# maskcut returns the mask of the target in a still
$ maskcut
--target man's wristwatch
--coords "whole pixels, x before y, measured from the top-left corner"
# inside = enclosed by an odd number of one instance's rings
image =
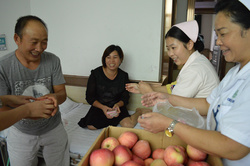
[[[174,129],[175,125],[179,122],[177,120],[173,120],[167,129],[165,129],[165,132],[166,136],[171,137],[172,137],[174,133]]]

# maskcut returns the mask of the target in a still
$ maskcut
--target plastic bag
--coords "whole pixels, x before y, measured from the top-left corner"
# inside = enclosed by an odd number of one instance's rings
[[[180,122],[197,128],[204,129],[206,128],[205,120],[199,113],[195,108],[191,109],[189,109],[181,107],[176,107],[172,106],[169,102],[166,102],[162,103],[157,103],[153,108],[153,112],[158,112],[172,119],[176,120]]]

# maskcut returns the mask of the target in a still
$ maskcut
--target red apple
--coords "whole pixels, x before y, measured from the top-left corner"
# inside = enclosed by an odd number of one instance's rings
[[[182,164],[172,164],[174,165],[169,165],[172,166],[185,166]]]
[[[164,153],[165,149],[161,148],[157,148],[159,149],[155,149],[152,154],[152,158],[155,159],[163,159],[164,157]]]
[[[167,165],[171,165],[180,163],[181,164],[185,163],[186,159],[187,161],[187,156],[185,150],[185,148],[181,146],[175,145],[171,145],[167,147],[164,152],[164,161],[165,161]]]
[[[137,156],[138,155],[133,154],[132,159],[132,160],[141,165],[144,165],[144,160]]]
[[[188,157],[192,159],[193,160],[198,161],[202,161],[206,159],[207,155],[208,154],[204,152],[198,149],[197,149],[190,145],[189,146],[188,144],[186,149]]]
[[[195,161],[191,159],[190,158],[187,164],[187,166],[210,166],[207,162],[203,161]]]
[[[138,140],[134,146],[133,145],[132,151],[134,154],[143,159],[144,159],[148,158],[151,154],[151,148],[149,142],[145,140],[139,140],[139,142]]]
[[[129,148],[130,149],[133,147],[138,140],[138,137],[134,132],[127,131],[123,132],[118,138],[118,142],[119,140],[120,144],[125,146]]]
[[[119,140],[114,137],[108,137],[104,139],[101,145],[101,148],[104,148],[108,149],[112,151],[116,146],[120,145]]]
[[[132,160],[128,160],[130,161],[126,161],[126,162],[121,165],[123,166],[143,166],[139,164]]]
[[[150,165],[154,160],[152,158],[148,158],[144,160],[144,162],[145,166],[150,166]]]
[[[164,161],[163,159],[156,159],[149,165],[152,166],[167,166],[167,165]]]
[[[113,149],[113,151],[115,158],[115,166],[119,166],[126,162],[127,161],[132,160],[132,153],[126,146],[122,145],[118,145],[117,147]]]
[[[95,150],[91,153],[89,161],[90,165],[91,166],[112,166],[114,163],[115,159],[114,157],[114,153],[111,151],[107,149],[98,149],[96,150]]]

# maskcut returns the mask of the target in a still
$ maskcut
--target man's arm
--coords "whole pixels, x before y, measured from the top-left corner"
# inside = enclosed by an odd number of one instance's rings
[[[3,105],[7,105],[0,108],[0,131],[4,129],[9,127],[20,120],[24,118],[47,118],[51,117],[52,112],[55,108],[52,100],[47,100],[31,102],[25,100],[26,96],[20,96],[9,95],[5,96],[0,96]],[[20,104],[24,104],[13,109],[7,106],[11,106],[20,105]]]
[[[66,99],[67,95],[66,93],[65,84],[63,84],[59,85],[53,86],[54,92],[55,97],[56,95],[57,103],[58,105],[62,104]]]

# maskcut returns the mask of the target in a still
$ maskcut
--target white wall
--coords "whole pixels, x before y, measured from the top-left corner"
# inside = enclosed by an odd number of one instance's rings
[[[121,46],[125,54],[125,58],[121,68],[129,73],[130,79],[137,80],[159,81],[161,68],[162,37],[164,37],[162,19],[164,13],[163,8],[164,4],[164,0],[78,0],[71,1],[67,0],[17,0],[9,0],[5,2],[1,2],[0,14],[1,18],[0,33],[7,34],[7,43],[8,51],[4,51],[0,52],[0,57],[16,48],[14,41],[13,43],[14,26],[18,17],[28,14],[36,15],[43,19],[47,24],[49,31],[49,41],[47,51],[53,52],[60,57],[64,74],[87,76],[90,74],[91,69],[101,65],[101,57],[105,48],[111,44],[115,44]],[[10,18],[8,14],[12,14]],[[2,8],[6,9],[3,12]]]
[[[16,49],[16,45],[13,39],[14,33],[14,27],[16,23],[16,20],[21,16],[25,15],[30,14],[30,0],[1,0],[0,3],[0,34],[5,34],[6,36],[6,40],[7,50],[3,51],[0,51],[0,56],[2,56],[15,50]]]

